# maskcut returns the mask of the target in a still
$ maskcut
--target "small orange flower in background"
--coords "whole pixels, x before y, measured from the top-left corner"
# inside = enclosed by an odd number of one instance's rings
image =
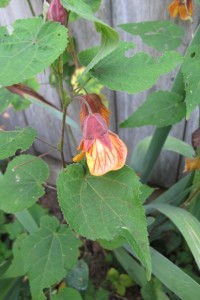
[[[125,163],[127,155],[127,147],[119,137],[107,128],[108,120],[108,114],[103,114],[101,109],[99,110],[102,114],[98,112],[92,112],[93,106],[92,104],[89,113],[84,106],[84,102],[86,100],[85,98],[81,106],[81,114],[84,114],[81,118],[82,123],[81,124],[83,137],[77,150],[81,150],[83,151],[73,158],[73,162],[77,162],[82,159],[85,154],[89,170],[92,175],[99,176],[103,175],[110,171],[119,169],[123,167]],[[85,106],[89,105],[85,102]],[[83,106],[85,111],[83,113]],[[106,116],[105,120],[103,116]],[[103,107],[103,112],[105,112],[104,109]],[[98,107],[94,105],[95,108]]]
[[[189,172],[195,170],[200,170],[200,159],[199,157],[195,157],[191,159],[187,158],[185,160],[185,167],[183,171],[184,172]]]
[[[182,21],[183,20],[187,20],[191,19],[191,17],[193,13],[193,5],[192,0],[173,0],[171,4],[170,4],[168,8],[170,16],[174,18],[179,14]]]

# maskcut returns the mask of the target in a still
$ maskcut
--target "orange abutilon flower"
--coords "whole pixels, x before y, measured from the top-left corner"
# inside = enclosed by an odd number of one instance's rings
[[[168,8],[170,16],[174,18],[179,14],[181,19],[183,20],[187,20],[190,19],[193,13],[193,5],[192,0],[173,0],[171,4],[170,4]]]
[[[119,137],[108,129],[106,122],[102,116],[98,113],[87,114],[82,123],[82,129],[83,137],[79,146],[77,150],[82,150],[82,152],[72,159],[76,162],[83,158],[85,153],[89,170],[92,175],[99,176],[103,175],[108,172],[112,170],[117,170],[123,167],[125,163],[127,155],[127,148],[125,144],[119,139]]]
[[[80,121],[81,125],[84,119],[90,112],[88,110],[88,106],[90,111],[91,110],[92,113],[98,113],[103,117],[107,124],[108,126],[109,124],[109,111],[106,107],[102,102],[101,97],[96,94],[85,94],[87,95],[83,95],[80,101],[81,108],[80,113]]]

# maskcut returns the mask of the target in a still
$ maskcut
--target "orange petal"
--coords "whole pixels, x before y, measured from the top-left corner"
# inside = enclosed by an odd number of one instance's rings
[[[127,148],[124,143],[120,140],[118,136],[111,132],[109,132],[108,135],[110,139],[111,144],[111,148],[105,145],[103,141],[103,138],[102,140],[96,139],[86,154],[87,163],[91,174],[96,176],[100,176],[105,174],[110,171],[114,170],[118,170],[124,166],[127,155]]]
[[[80,104],[81,104],[80,117],[80,121],[81,125],[84,119],[89,113],[87,105],[87,103],[90,108],[92,113],[99,113],[105,120],[108,126],[109,122],[109,111],[103,103],[99,95],[95,94],[89,94],[82,96]]]
[[[83,159],[83,158],[85,154],[85,152],[82,152],[78,154],[74,157],[73,157],[72,161],[73,159],[73,162],[78,162]]]
[[[115,167],[114,166],[113,170],[117,170],[123,167],[125,164],[126,159],[128,150],[127,149],[127,148],[123,141],[115,134],[111,132],[109,132],[109,134],[112,146],[113,147],[116,149],[118,157]]]
[[[179,0],[175,0],[168,6],[168,10],[171,17],[175,18],[179,12],[179,6],[180,2]]]
[[[183,171],[184,172],[188,172],[193,170],[197,170],[200,169],[200,158],[198,157],[196,157],[192,159],[186,158],[185,161],[185,167]]]
[[[183,5],[182,4],[179,8],[180,19],[182,20],[186,20],[190,19],[189,12],[187,11],[185,6]]]

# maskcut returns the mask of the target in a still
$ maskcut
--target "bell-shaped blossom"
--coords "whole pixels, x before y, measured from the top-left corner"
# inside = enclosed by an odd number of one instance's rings
[[[86,116],[90,113],[98,113],[103,117],[107,124],[108,126],[109,124],[109,111],[106,107],[102,102],[101,97],[96,94],[88,94],[82,96],[80,102],[81,109],[80,110],[80,123],[82,124],[83,121]]]
[[[58,22],[59,22],[63,25],[65,25],[67,21],[68,16],[67,12],[63,6],[61,5],[60,0],[52,0],[47,13],[47,19],[51,21]]]
[[[193,13],[193,5],[192,0],[173,0],[171,4],[170,4],[168,8],[170,16],[174,18],[179,14],[180,18],[180,19],[185,20],[191,19],[191,17]]]
[[[82,131],[83,137],[79,146],[77,150],[82,150],[82,152],[72,159],[76,162],[83,158],[85,153],[89,170],[92,175],[99,176],[103,175],[110,171],[119,169],[123,167],[125,163],[127,155],[127,147],[123,142],[118,136],[108,129],[106,122],[103,118],[99,113],[94,113],[86,116],[82,123]]]

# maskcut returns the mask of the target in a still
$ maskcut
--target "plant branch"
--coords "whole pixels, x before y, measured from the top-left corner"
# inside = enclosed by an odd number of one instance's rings
[[[62,103],[62,111],[63,113],[62,118],[62,122],[61,137],[58,146],[58,150],[60,151],[63,168],[67,167],[66,166],[64,155],[64,140],[65,126],[67,111],[67,106],[68,106],[70,102],[69,98],[64,89],[63,82],[63,64],[62,57],[61,55],[58,59],[58,81],[60,98]]]
[[[32,5],[31,0],[27,0],[27,2],[31,11],[32,15],[35,16],[36,16],[35,12]]]

